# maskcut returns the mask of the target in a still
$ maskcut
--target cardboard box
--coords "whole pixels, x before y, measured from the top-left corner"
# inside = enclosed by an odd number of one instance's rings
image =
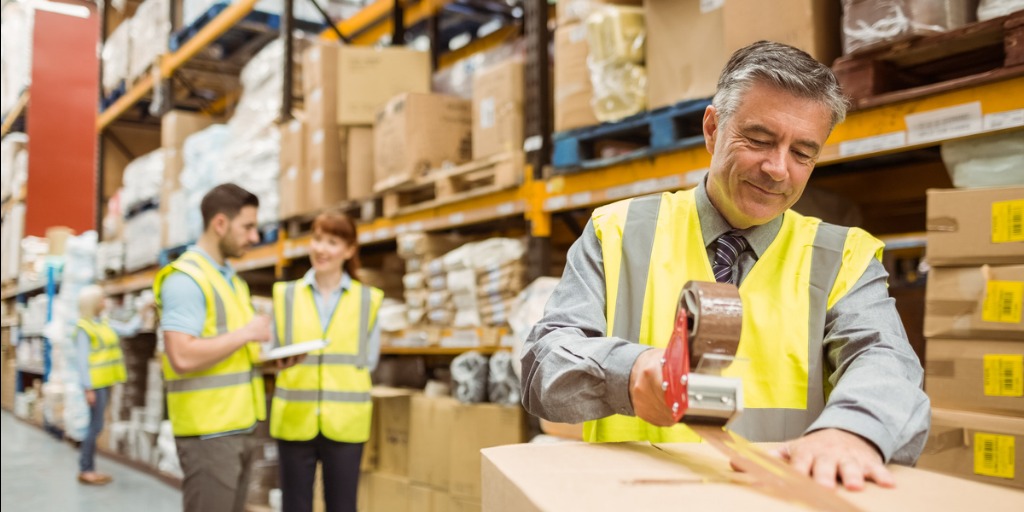
[[[554,131],[558,132],[586,126],[599,124],[591,106],[593,92],[587,62],[589,51],[585,24],[578,23],[558,27],[554,34]]]
[[[481,498],[451,497],[450,501],[449,512],[481,512],[482,510]]]
[[[67,240],[74,235],[74,230],[68,227],[60,226],[47,227],[45,234],[49,248],[48,255],[63,256],[66,249]]]
[[[927,343],[925,369],[925,389],[935,407],[1024,416],[1024,345],[1024,341],[960,340],[932,338]]]
[[[347,143],[346,130],[331,124],[327,126],[318,127],[311,125],[306,128],[306,171],[308,178],[304,186],[307,201],[305,211],[312,211],[331,207],[348,198],[347,187],[346,164],[344,160],[347,154],[346,147]]]
[[[337,122],[342,125],[368,125],[374,123],[378,110],[395,96],[405,93],[430,93],[431,67],[429,53],[398,47],[379,48],[351,46],[342,48],[339,53],[337,93],[338,97]]]
[[[3,361],[2,372],[2,377],[0,377],[2,391],[0,391],[0,405],[4,410],[13,411],[15,399],[17,371],[15,358],[13,356]]]
[[[455,415],[451,433],[449,487],[452,498],[479,498],[481,494],[481,462],[480,449],[522,442],[524,437],[523,418],[523,411],[521,407],[509,407],[492,404],[459,404],[455,409]]]
[[[451,498],[446,492],[415,484],[411,484],[409,491],[409,512],[448,512],[452,510],[451,505]]]
[[[931,428],[925,448],[918,462],[919,468],[986,483],[1024,489],[1024,472],[1018,462],[1024,460],[1024,417],[1011,417],[937,409],[933,409]]]
[[[725,48],[723,10],[719,4],[712,4],[713,9],[707,10],[702,8],[703,0],[645,0],[644,4],[647,26],[646,57],[648,104],[651,110],[687,100],[712,97],[716,92],[718,78],[729,57]]]
[[[1024,264],[1024,186],[958,190],[952,189],[935,189],[927,191],[927,262],[934,265]]]
[[[1024,315],[1021,310],[1024,303],[1024,265],[996,266],[985,265],[980,267],[933,267],[928,274],[926,296],[926,309],[924,333],[926,337],[1006,339],[1024,340]]]
[[[370,505],[369,510],[373,512],[408,512],[410,508],[410,487],[408,478],[379,473],[370,473]]]
[[[410,428],[412,391],[394,388],[375,387],[372,392],[374,411],[378,418],[378,446],[379,450],[378,465],[378,472],[404,477],[408,475],[409,442]]]
[[[423,395],[417,395],[412,398],[411,411],[411,426],[409,438],[409,478],[415,483],[445,491],[449,489],[450,447],[452,442],[459,442],[452,439],[452,428],[458,403],[455,399],[448,397],[430,397]]]
[[[455,165],[469,161],[472,155],[471,146],[471,102],[452,96],[432,94],[408,93],[394,97],[379,113],[374,128],[375,191],[384,191],[426,174],[429,170],[439,168],[445,165]]]
[[[472,132],[472,152],[474,161],[494,155],[522,149],[524,128],[523,103],[524,86],[523,63],[520,59],[510,59],[479,71],[473,77]]]
[[[584,22],[589,15],[595,10],[609,4],[614,5],[630,5],[637,6],[641,5],[642,0],[559,0],[556,4],[556,17],[558,26],[562,26],[570,23]]]
[[[767,3],[760,0],[727,0],[723,7],[725,49],[727,55],[760,40],[774,41],[797,47],[828,66],[841,54],[840,35],[840,2],[813,0],[784,0]]]
[[[306,171],[305,158],[306,141],[304,124],[299,120],[294,120],[280,126],[280,166],[279,187],[280,201],[279,206],[281,219],[301,215],[307,212],[308,198],[308,175]]]
[[[372,497],[372,490],[371,473],[361,472],[357,490],[357,512],[369,512],[372,507],[371,503]]]
[[[347,153],[347,189],[349,198],[357,200],[371,197],[373,193],[374,176],[373,137],[373,128],[369,126],[350,126],[348,130]]]
[[[706,444],[690,443],[683,444],[615,443],[604,444],[558,443],[505,446],[483,450],[483,509],[489,512],[511,512],[585,510],[589,512],[616,512],[642,510],[658,510],[674,506],[694,510],[751,511],[807,511],[803,505],[784,501],[759,491],[731,469],[727,458]],[[837,491],[838,495],[860,509],[867,511],[930,510],[1015,510],[1009,503],[1021,501],[1019,492],[926,471],[900,466],[889,466],[898,484],[889,490],[870,483],[860,492]]]

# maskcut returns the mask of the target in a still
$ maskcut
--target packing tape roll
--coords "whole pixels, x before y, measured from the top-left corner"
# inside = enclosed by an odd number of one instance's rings
[[[689,334],[691,367],[695,369],[705,354],[717,354],[730,357],[735,356],[740,340],[742,324],[742,304],[737,287],[731,284],[694,281],[690,281],[683,287],[682,300],[691,321]]]

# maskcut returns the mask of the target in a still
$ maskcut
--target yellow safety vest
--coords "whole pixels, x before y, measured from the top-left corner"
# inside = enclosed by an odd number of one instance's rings
[[[90,350],[88,356],[90,382],[93,390],[109,387],[126,381],[126,370],[119,338],[107,321],[98,322],[93,320],[79,319],[77,326],[90,337]]]
[[[738,287],[743,303],[743,327],[737,356],[750,362],[734,364],[724,374],[743,379],[744,413],[730,428],[754,441],[781,441],[798,437],[817,419],[831,390],[825,377],[835,369],[827,368],[822,348],[826,312],[856,283],[873,258],[881,258],[883,244],[860,229],[835,226],[786,210],[779,234]],[[672,330],[678,296],[683,285],[690,280],[715,282],[698,218],[693,190],[621,201],[595,210],[592,224],[601,243],[607,295],[607,327],[609,335],[661,348],[666,347]],[[684,424],[661,429],[632,416],[614,415],[584,424],[584,438],[592,443],[645,440],[653,442],[682,442],[700,439]]]
[[[254,341],[207,370],[182,374],[175,372],[165,353],[163,357],[163,371],[167,393],[167,408],[175,436],[201,436],[245,429],[266,418],[265,390],[261,373],[252,362],[259,360],[260,344]],[[160,292],[163,280],[173,272],[181,272],[191,277],[201,288],[206,302],[206,317],[201,338],[211,338],[242,328],[252,319],[254,313],[247,284],[235,275],[231,283],[203,256],[196,252],[188,251],[175,261],[161,269],[156,276],[153,288],[158,308],[162,308]]]
[[[300,281],[275,283],[273,293],[277,338],[280,346],[321,339],[329,340],[329,344],[324,350],[311,352],[303,362],[278,374],[271,409],[270,432],[274,438],[290,441],[311,440],[321,433],[327,438],[338,442],[359,443],[369,440],[372,412],[368,343],[383,297],[382,291],[353,280],[350,288],[343,293],[324,332],[310,284]]]

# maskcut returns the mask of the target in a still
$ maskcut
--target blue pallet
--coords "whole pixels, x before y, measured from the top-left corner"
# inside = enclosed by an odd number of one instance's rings
[[[235,26],[217,40],[217,44],[232,39],[238,39],[237,33],[232,37],[232,32],[253,32],[252,27],[260,27],[263,32],[280,30],[281,22],[281,15],[258,11],[252,11]],[[230,2],[220,2],[213,5],[188,26],[172,34],[169,39],[169,47],[172,52],[176,51],[225,10],[229,7]],[[316,32],[326,28],[324,24],[299,20],[295,20],[295,28],[303,31]],[[251,27],[246,30],[246,26]]]
[[[122,79],[114,90],[108,95],[101,100],[101,112],[107,109],[125,94],[127,87],[126,82]]]
[[[706,99],[693,100],[632,116],[620,121],[556,133],[552,137],[553,148],[552,163],[554,174],[567,174],[581,170],[605,167],[633,160],[651,157],[661,153],[702,145],[704,141],[702,126],[703,114],[710,101]],[[616,142],[638,145],[637,149],[611,157],[601,158],[597,153],[596,145],[602,142]]]

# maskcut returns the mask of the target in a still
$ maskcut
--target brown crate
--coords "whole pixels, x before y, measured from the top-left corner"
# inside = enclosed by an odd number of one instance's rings
[[[336,121],[342,126],[372,124],[380,108],[395,96],[405,93],[430,93],[430,58],[428,53],[400,47],[380,48],[347,46],[341,48],[338,54],[337,108]]]
[[[599,124],[591,106],[593,90],[587,65],[589,50],[585,25],[581,23],[561,26],[556,29],[554,35],[554,70],[553,74],[554,90],[554,132]]]
[[[927,343],[925,368],[926,374],[925,389],[935,407],[1024,416],[1024,394],[1022,380],[1024,376],[1024,341],[962,340],[932,338]]]
[[[934,267],[928,275],[926,297],[926,310],[924,332],[926,337],[1003,339],[1014,340],[1024,339],[1024,324],[1022,314],[1022,304],[1024,300],[1024,265],[994,266],[985,265],[980,267]]]
[[[510,59],[477,72],[473,78],[472,131],[472,156],[474,160],[488,157],[493,155],[522,149],[524,124],[523,109],[523,61],[516,59]]]
[[[918,463],[919,468],[986,483],[1024,489],[1024,472],[1020,471],[1018,461],[1024,460],[1024,417],[1010,417],[950,410],[932,409],[932,424],[927,443]],[[1013,465],[1018,465],[1015,471]]]
[[[672,105],[682,101],[713,96],[716,90],[718,77],[729,56],[725,49],[723,9],[719,8],[702,13],[701,0],[645,0],[644,5],[647,24],[646,55],[648,102],[650,110]]]
[[[927,217],[927,261],[933,265],[1024,264],[1024,187],[1009,187],[1002,187],[959,190],[953,189],[938,189],[928,190]]]

